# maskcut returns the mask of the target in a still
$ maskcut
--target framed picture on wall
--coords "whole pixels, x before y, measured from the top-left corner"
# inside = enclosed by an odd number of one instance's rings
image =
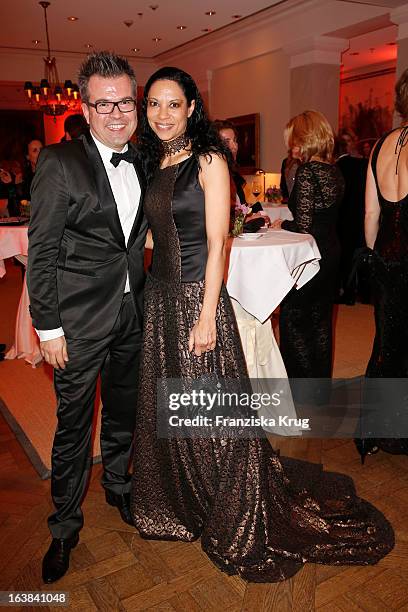
[[[238,144],[239,146],[237,158],[237,162],[240,168],[241,174],[254,174],[256,170],[260,167],[260,117],[259,113],[251,114],[227,118],[232,123],[233,123],[238,133]]]

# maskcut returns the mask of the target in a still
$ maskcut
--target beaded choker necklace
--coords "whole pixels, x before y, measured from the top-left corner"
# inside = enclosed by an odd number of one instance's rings
[[[189,144],[189,140],[184,133],[170,141],[162,141],[163,149],[165,156],[169,156],[173,155],[186,148]]]

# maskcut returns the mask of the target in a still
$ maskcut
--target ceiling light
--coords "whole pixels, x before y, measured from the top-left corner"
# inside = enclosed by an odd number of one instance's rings
[[[357,52],[351,52],[350,55],[353,56],[357,56],[361,53]]]
[[[181,25],[177,26],[178,31],[179,30],[183,30],[187,28],[188,27],[184,25]]]
[[[398,43],[394,42],[390,42],[386,44],[389,46],[394,46]]]
[[[211,28],[205,28],[200,31],[205,32],[207,33],[212,31]]]
[[[38,45],[41,41],[37,39],[33,39],[35,40],[32,40],[32,43],[36,45]]]
[[[136,53],[140,51],[140,48],[132,48],[131,50]]]
[[[205,14],[209,16],[215,15],[216,13],[216,11],[212,10],[209,11],[205,13]]]
[[[73,110],[78,112],[80,103],[79,87],[70,80],[66,80],[63,86],[59,79],[56,62],[56,58],[52,56],[50,45],[48,26],[47,12],[50,2],[43,0],[39,2],[44,12],[44,22],[47,44],[47,57],[43,58],[44,62],[44,76],[38,87],[30,81],[25,82],[24,89],[31,104],[36,106],[45,114],[53,117],[56,122],[56,116],[62,115],[68,110]]]
[[[160,37],[155,37],[152,39],[154,42],[158,42],[162,40]]]
[[[74,22],[78,20],[79,18],[75,16],[69,16],[67,19],[72,22]]]
[[[93,45],[88,43],[84,45],[87,49],[88,47],[88,49],[93,47]]]
[[[232,18],[237,19],[242,18],[242,15],[232,15]]]

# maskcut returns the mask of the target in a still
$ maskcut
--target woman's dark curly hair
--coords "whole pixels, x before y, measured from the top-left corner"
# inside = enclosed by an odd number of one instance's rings
[[[151,86],[158,80],[170,80],[176,82],[182,90],[186,98],[188,107],[195,101],[195,107],[191,116],[187,119],[186,136],[190,140],[192,153],[197,159],[203,155],[211,158],[211,154],[220,155],[229,162],[231,157],[228,149],[222,141],[207,116],[201,96],[195,83],[191,76],[182,70],[174,67],[163,67],[154,73],[149,79],[145,85],[137,134],[138,150],[148,184],[152,179],[154,174],[159,166],[164,154],[162,142],[150,127],[147,118],[147,110],[148,96]]]

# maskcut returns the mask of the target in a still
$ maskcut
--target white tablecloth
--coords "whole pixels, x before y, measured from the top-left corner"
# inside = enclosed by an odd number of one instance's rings
[[[16,318],[15,337],[14,344],[5,356],[6,359],[23,358],[34,367],[42,360],[39,348],[39,341],[36,333],[32,326],[31,317],[29,311],[29,299],[25,277]],[[27,256],[28,248],[28,228],[25,226],[6,226],[0,228],[0,277],[4,276],[6,272],[4,260],[10,257],[21,255]]]
[[[25,226],[0,226],[0,278],[6,274],[6,271],[4,263],[4,259],[10,258],[16,255],[27,255],[28,251],[28,238],[27,233],[29,229]]]
[[[262,203],[263,209],[265,213],[269,216],[272,222],[279,219],[286,220],[293,220],[293,217],[287,205],[272,206],[269,202],[265,203]]]
[[[230,256],[227,287],[230,296],[239,302],[242,307],[261,322],[266,321],[292,287],[300,288],[318,272],[320,255],[318,248],[314,239],[311,235],[294,233],[283,230],[270,230],[257,240],[246,240],[235,238],[232,245]]]
[[[320,255],[313,236],[287,232],[283,230],[269,230],[262,238],[247,241],[238,238],[234,239],[231,250],[227,286],[233,304],[247,365],[248,371],[255,393],[267,393],[271,396],[278,391],[281,397],[281,404],[277,406],[271,405],[261,410],[259,415],[275,419],[277,427],[265,427],[266,431],[279,435],[292,436],[302,434],[301,429],[297,425],[283,426],[278,424],[280,417],[297,418],[285,367],[273,331],[269,316],[293,286],[301,287],[318,272]]]

